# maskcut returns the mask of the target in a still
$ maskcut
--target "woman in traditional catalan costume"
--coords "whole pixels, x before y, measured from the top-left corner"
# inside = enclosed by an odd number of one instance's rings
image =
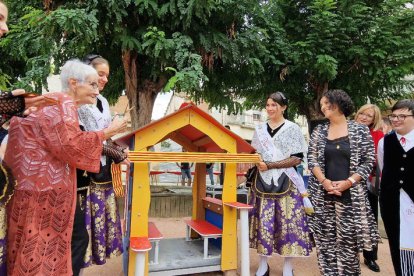
[[[118,164],[121,162],[128,164],[127,154],[127,150],[118,146],[111,140],[106,140],[104,147],[111,147],[111,154],[105,153],[100,157],[100,170],[97,174],[86,171],[82,171],[78,178],[84,178],[81,181],[85,183],[84,187],[78,187],[78,194],[82,203],[81,204],[85,211],[85,220],[86,228],[89,233],[90,241],[84,259],[84,268],[94,264],[102,265],[106,263],[106,259],[118,256],[123,253],[122,234],[120,218],[118,209],[111,170],[113,163]],[[85,131],[99,131],[107,127],[111,122],[111,115],[108,102],[102,94],[98,94],[95,104],[85,105],[78,109],[80,123]],[[110,70],[108,61],[99,55],[88,55],[83,61],[96,69],[99,77],[98,82],[99,93],[103,90],[108,81]]]
[[[284,257],[283,276],[293,276],[291,260],[294,257],[307,257],[312,250],[304,205],[312,213],[312,207],[308,198],[302,178],[294,168],[301,163],[307,149],[304,137],[298,125],[284,118],[284,114],[287,107],[287,99],[280,91],[272,94],[267,98],[266,109],[269,118],[268,122],[257,126],[252,141],[252,145],[261,156],[263,161],[257,165],[258,171],[251,186],[252,196],[250,204],[254,206],[250,214],[250,247],[255,248],[260,256],[259,267],[255,275],[269,275],[270,271],[267,261],[274,253]]]
[[[7,271],[9,276],[18,275],[72,275],[71,260],[71,238],[76,202],[76,167],[97,172],[99,168],[103,140],[109,138],[125,128],[125,124],[117,121],[104,130],[95,132],[82,132],[79,127],[77,111],[77,106],[93,102],[98,94],[97,85],[98,76],[95,69],[78,61],[69,61],[63,66],[61,75],[62,87],[68,93],[49,93],[47,97],[56,103],[34,112],[25,118],[14,117],[11,121],[9,132],[9,139],[4,161],[12,171],[17,183],[14,190],[14,194],[7,208],[8,221],[7,226]]]
[[[315,210],[314,215],[309,218],[309,224],[315,240],[319,267],[321,275],[332,276],[361,275],[359,255],[363,250],[370,251],[376,248],[380,239],[375,219],[368,199],[366,182],[372,170],[375,159],[374,145],[368,127],[346,119],[353,111],[353,102],[344,90],[327,90],[320,100],[321,111],[328,121],[317,126],[312,133],[309,144],[308,165],[312,173],[308,187],[310,198]]]

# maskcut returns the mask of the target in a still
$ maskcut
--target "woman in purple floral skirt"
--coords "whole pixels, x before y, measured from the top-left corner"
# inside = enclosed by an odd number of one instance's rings
[[[112,184],[111,163],[128,163],[127,154],[126,150],[118,146],[111,141],[105,141],[104,150],[109,147],[111,151],[101,156],[101,171],[97,174],[92,174],[85,172],[89,182],[85,187],[78,187],[78,191],[84,189],[83,194],[85,195],[81,199],[81,206],[84,210],[86,228],[90,235],[90,239],[84,260],[84,268],[93,264],[102,265],[106,263],[106,259],[118,256],[123,253],[122,235],[120,217],[118,210],[114,189]],[[78,111],[80,123],[85,131],[94,131],[102,129],[111,123],[112,118],[110,113],[108,101],[100,94],[97,98],[97,103],[93,105],[84,105]],[[104,89],[109,77],[109,64],[107,60],[98,55],[88,55],[83,61],[96,69],[99,77],[98,84],[98,88],[100,92]]]
[[[300,164],[307,149],[304,137],[298,125],[284,118],[284,114],[287,107],[287,99],[280,91],[269,95],[267,100],[266,109],[268,116],[268,121],[257,126],[252,140],[252,145],[261,156],[263,161],[257,165],[258,171],[252,183],[251,189],[252,195],[250,204],[254,206],[250,214],[250,247],[255,248],[260,256],[259,267],[256,273],[258,276],[270,274],[270,269],[267,263],[268,258],[275,254],[284,257],[283,276],[293,276],[293,270],[291,262],[292,257],[307,257],[312,250],[305,210],[312,213],[312,206],[307,196],[302,177],[297,173],[295,166]]]

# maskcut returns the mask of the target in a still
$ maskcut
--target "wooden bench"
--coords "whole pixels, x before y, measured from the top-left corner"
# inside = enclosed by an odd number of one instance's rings
[[[190,235],[191,229],[198,233],[201,236],[204,241],[204,259],[208,259],[208,240],[211,238],[218,238],[222,236],[222,229],[219,228],[208,222],[204,220],[185,220],[185,222],[187,226],[187,231],[186,240],[190,242]]]
[[[163,240],[163,236],[156,226],[153,222],[149,222],[148,225],[148,239],[150,242],[154,242],[155,245],[154,250],[154,260],[150,263],[154,264],[158,264],[159,248],[159,242],[162,238]]]
[[[136,252],[136,258],[135,271],[134,275],[137,276],[144,276],[145,274],[145,256],[148,251],[152,249],[149,239],[146,237],[131,237],[130,240],[130,247],[132,251]]]

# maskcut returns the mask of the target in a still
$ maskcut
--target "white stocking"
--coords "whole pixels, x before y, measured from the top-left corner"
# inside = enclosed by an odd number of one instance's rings
[[[256,271],[256,276],[261,276],[265,274],[267,270],[268,266],[268,262],[267,262],[269,257],[267,256],[260,255],[259,266],[257,272]]]
[[[293,276],[293,270],[292,272],[293,268],[291,262],[292,257],[285,257],[284,259],[283,276]]]

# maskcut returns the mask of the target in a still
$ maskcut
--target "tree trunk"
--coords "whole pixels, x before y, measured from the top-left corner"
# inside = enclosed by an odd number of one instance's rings
[[[125,75],[125,80],[126,94],[128,98],[129,106],[134,108],[130,111],[131,117],[131,124],[132,130],[139,128],[151,122],[151,117],[155,100],[159,92],[165,86],[167,79],[161,75],[156,82],[149,80],[141,80],[137,70],[138,66],[138,53],[129,50],[125,50],[122,56]]]
[[[129,95],[130,103],[135,100],[136,104],[134,110],[135,110],[134,114],[134,118],[131,118],[132,122],[132,129],[136,129],[145,125],[151,122],[151,119],[154,103],[158,93],[154,88],[155,84],[145,79],[143,86],[139,86],[138,90],[130,97]],[[134,97],[134,99],[131,98]]]
[[[324,92],[328,91],[328,82],[323,82],[325,83],[318,84],[315,90],[315,96],[314,100],[312,104],[307,106],[306,117],[307,117],[309,132],[311,134],[314,128],[319,124],[325,120],[323,116],[320,112],[320,106],[319,102]]]

